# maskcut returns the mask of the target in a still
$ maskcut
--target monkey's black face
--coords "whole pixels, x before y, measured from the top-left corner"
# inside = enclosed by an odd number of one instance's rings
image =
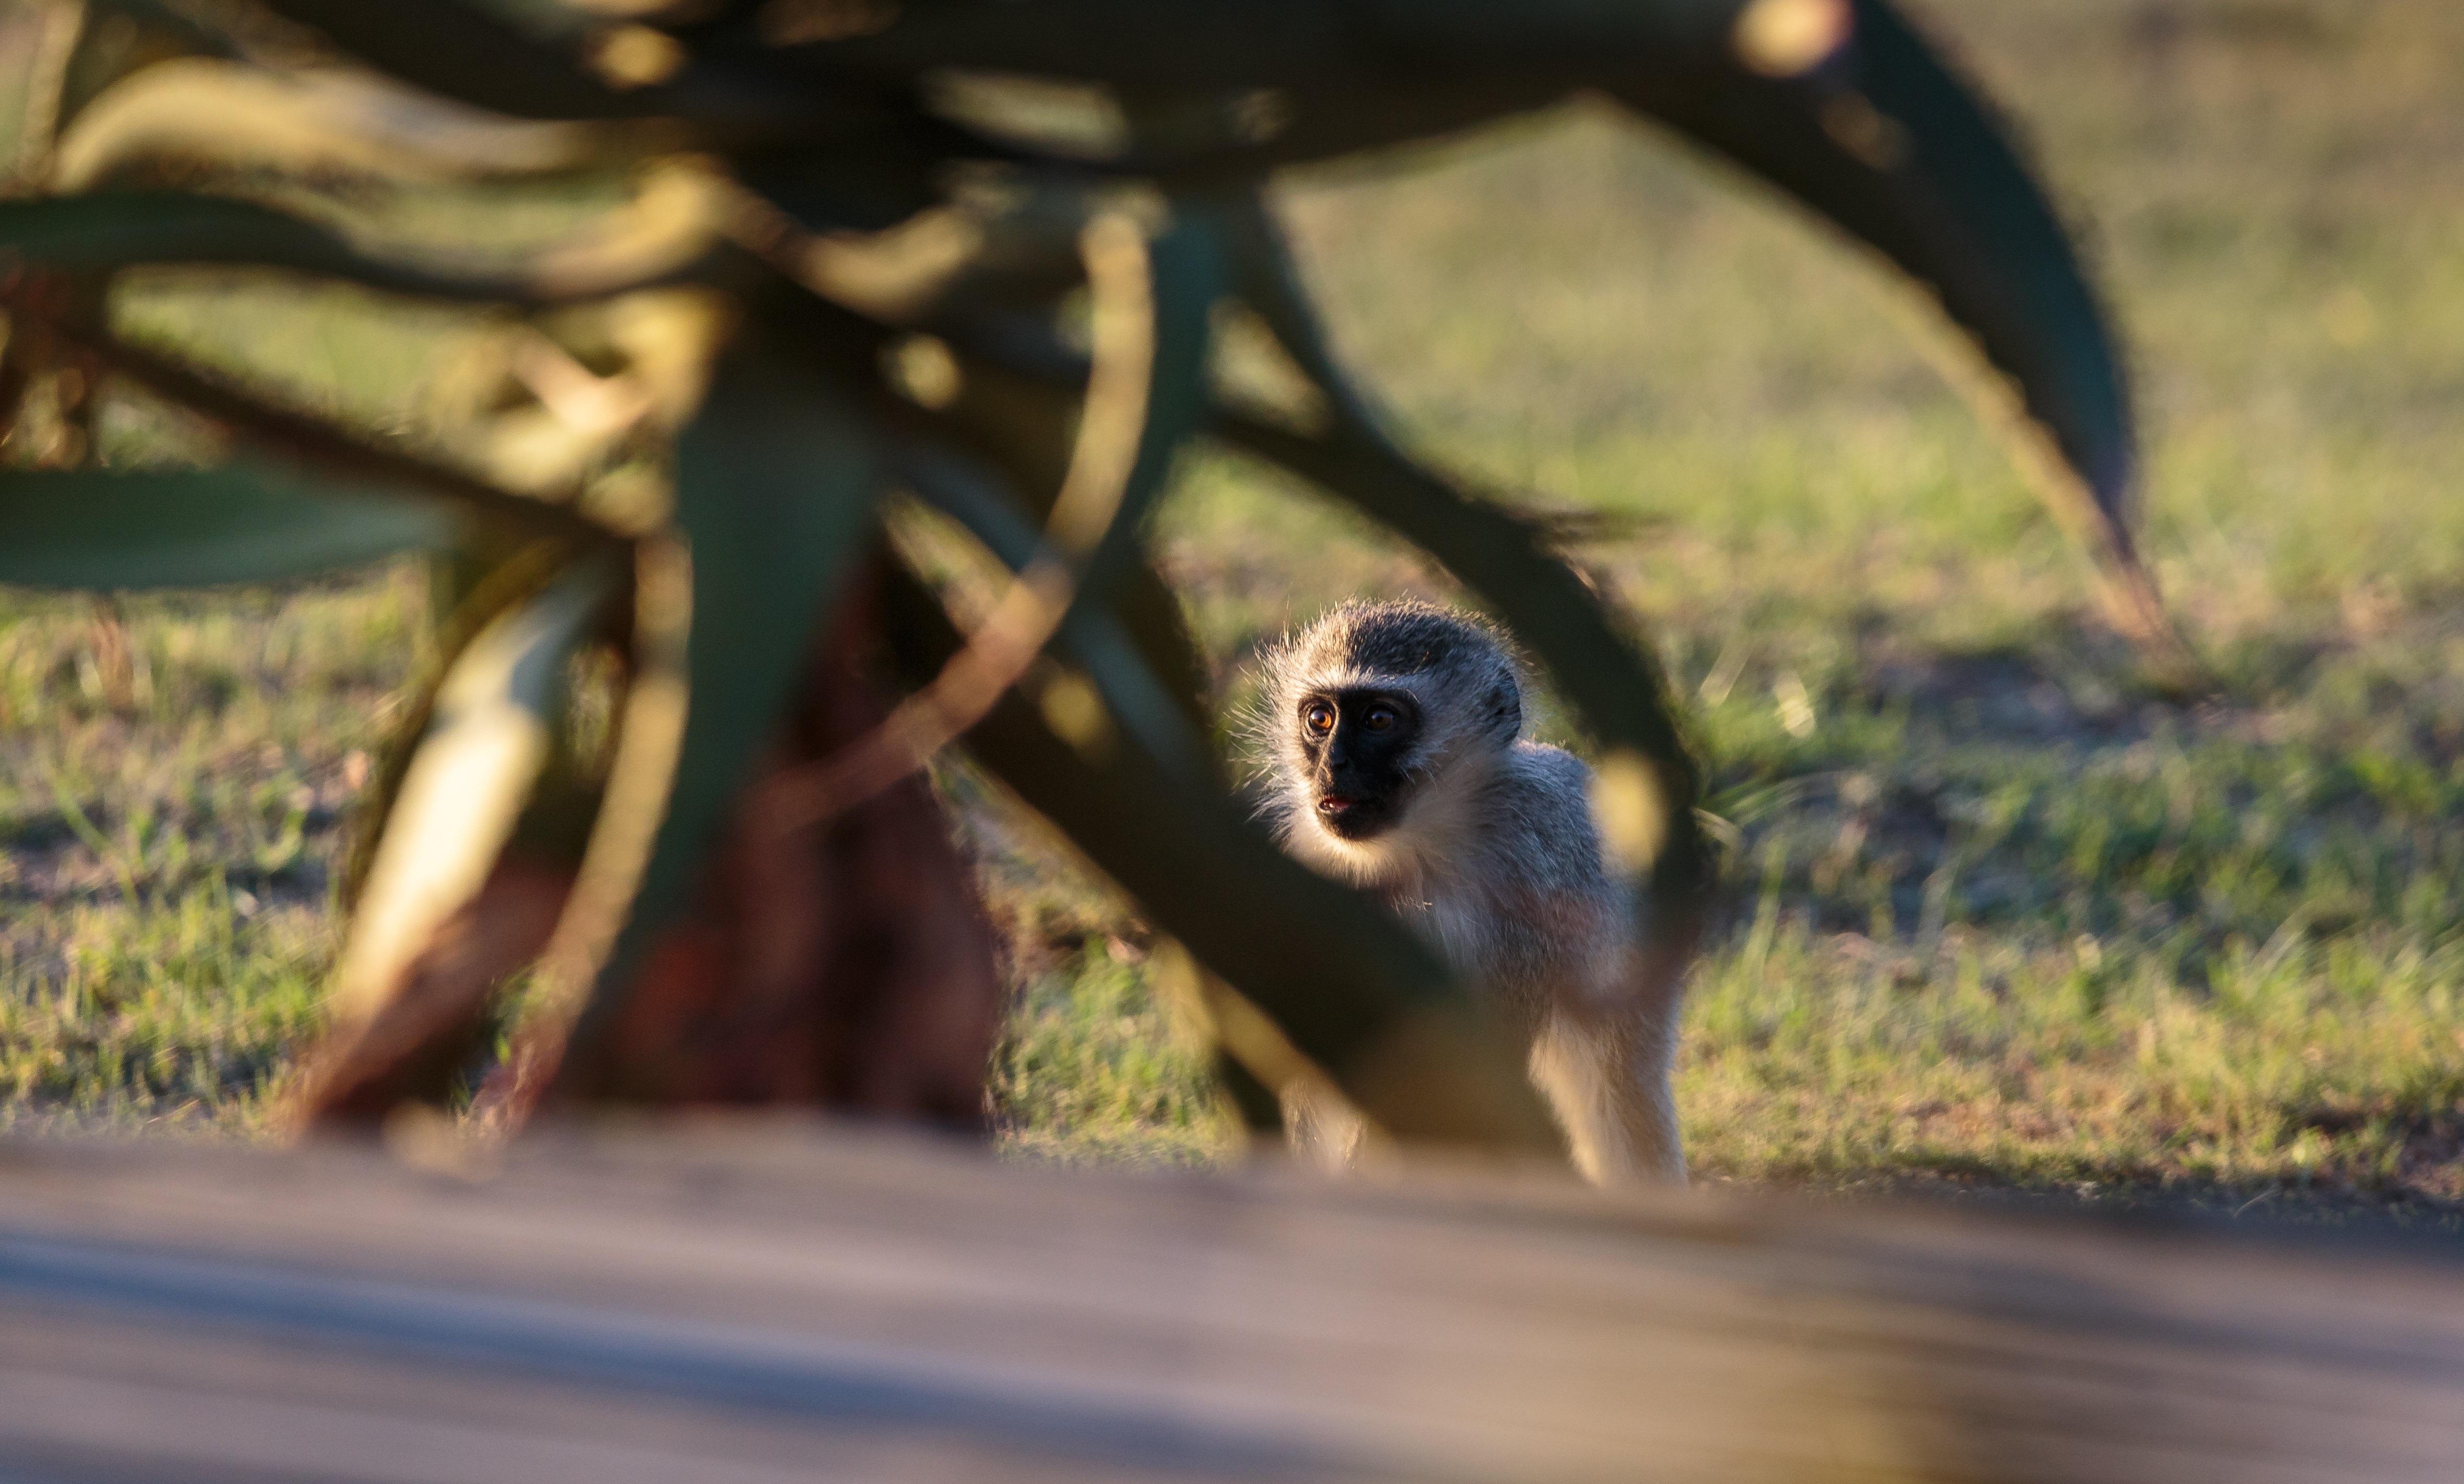
[[[1316,816],[1331,833],[1350,840],[1368,840],[1392,827],[1399,818],[1415,780],[1406,765],[1420,729],[1420,714],[1409,695],[1362,687],[1305,697],[1294,719],[1309,770]]]

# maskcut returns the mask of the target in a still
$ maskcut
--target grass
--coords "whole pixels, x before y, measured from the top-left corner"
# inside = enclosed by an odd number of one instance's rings
[[[288,1052],[313,1024],[336,930],[327,908],[326,873],[419,635],[421,586],[408,572],[359,583],[279,594],[95,600],[0,595],[0,1121],[252,1124]]]
[[[1928,329],[1873,270],[1784,207],[1600,114],[1575,110],[1397,168],[1344,168],[1292,183],[1285,202],[1343,344],[1431,451],[1551,504],[1617,513],[1630,534],[1581,555],[1650,626],[1687,702],[1729,848],[1730,906],[1693,989],[1679,1090],[1696,1167],[1716,1179],[1840,1189],[1939,1186],[2333,1214],[2370,1207],[2452,1222],[2464,1202],[2464,13],[2437,0],[1967,0],[1926,11],[2021,119],[2092,238],[2129,331],[2150,428],[2146,546],[2223,690],[2191,706],[2150,693],[2092,617],[2085,571],[1928,362]],[[420,643],[418,589],[402,574],[290,594],[127,601],[112,621],[83,600],[0,600],[0,1118],[180,1122],[246,1129],[313,1009],[331,937],[322,896],[350,791]],[[1028,821],[974,808],[968,820],[1017,963],[1020,1003],[995,1079],[1016,1150],[1070,1157],[1208,1160],[1229,1147],[1197,1057],[1149,995],[1153,944]],[[1243,465],[1193,466],[1161,522],[1167,560],[1237,705],[1243,659],[1265,638],[1351,592],[1451,590],[1412,553]],[[412,421],[439,360],[383,317],[165,288],[140,311],[199,338],[242,336],[253,360],[356,407]]]

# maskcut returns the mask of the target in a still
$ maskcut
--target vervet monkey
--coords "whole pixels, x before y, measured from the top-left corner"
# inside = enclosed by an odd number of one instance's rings
[[[1643,972],[1626,899],[1608,870],[1591,807],[1591,770],[1569,752],[1525,739],[1522,674],[1503,641],[1479,620],[1422,601],[1346,602],[1267,654],[1261,740],[1269,753],[1267,810],[1286,850],[1316,870],[1370,892],[1433,944],[1456,971],[1492,998],[1529,1046],[1529,1073],[1563,1127],[1575,1167],[1594,1183],[1684,1179],[1684,1164],[1669,1082],[1680,992]],[[1350,1159],[1361,1127],[1357,1117],[1320,1089],[1289,1098],[1294,1141],[1336,1164]]]

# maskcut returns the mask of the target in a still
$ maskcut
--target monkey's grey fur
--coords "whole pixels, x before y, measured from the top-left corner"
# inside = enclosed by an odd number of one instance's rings
[[[1266,654],[1261,738],[1269,753],[1267,813],[1287,851],[1311,867],[1374,894],[1433,943],[1457,971],[1494,997],[1529,1046],[1529,1071],[1567,1135],[1573,1163],[1593,1181],[1683,1180],[1684,1166],[1668,1080],[1679,992],[1644,970],[1622,891],[1609,874],[1590,802],[1591,770],[1567,752],[1523,739],[1523,687],[1518,666],[1500,638],[1477,620],[1423,602],[1347,602]],[[1359,1121],[1317,1090],[1290,1108],[1295,1141],[1336,1162],[1350,1158]],[[1355,749],[1373,740],[1359,727],[1396,734],[1368,764],[1344,753],[1338,739],[1352,728]],[[1375,798],[1366,825],[1353,821],[1353,790],[1380,791],[1375,778],[1392,779],[1393,799]]]

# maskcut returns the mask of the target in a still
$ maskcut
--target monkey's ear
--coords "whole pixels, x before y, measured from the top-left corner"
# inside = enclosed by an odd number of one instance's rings
[[[1726,41],[1681,67],[1653,66],[1607,90],[1631,107],[1756,174],[1880,253],[1910,276],[1968,336],[1992,372],[1972,388],[2013,419],[2031,472],[2057,514],[2097,548],[2114,583],[2115,620],[2141,640],[2170,641],[2130,538],[2140,471],[2131,396],[2111,328],[2059,219],[1997,118],[1885,0],[1755,0],[1737,9]]]

